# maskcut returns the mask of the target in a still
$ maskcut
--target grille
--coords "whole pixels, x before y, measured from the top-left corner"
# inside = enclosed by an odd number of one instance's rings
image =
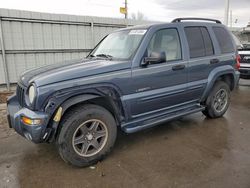
[[[250,55],[246,55],[242,54],[239,56],[241,56],[241,60],[240,63],[249,63],[250,65]]]
[[[16,92],[16,96],[17,94],[18,101],[21,107],[23,107],[25,103],[25,97],[24,99],[25,95],[25,88],[19,85],[17,85]]]

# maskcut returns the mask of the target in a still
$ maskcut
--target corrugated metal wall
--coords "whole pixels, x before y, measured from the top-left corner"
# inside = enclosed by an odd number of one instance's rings
[[[106,35],[114,30],[124,27],[127,25],[134,25],[147,23],[130,20],[128,20],[128,23],[123,19],[104,18],[83,16],[65,15],[42,13],[14,10],[0,9],[0,48],[1,52],[0,65],[0,84],[15,83],[22,72],[28,69],[66,60],[80,58],[86,56],[91,49]]]

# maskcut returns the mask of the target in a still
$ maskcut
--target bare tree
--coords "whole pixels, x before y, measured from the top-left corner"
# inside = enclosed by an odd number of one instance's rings
[[[139,12],[135,13],[133,13],[131,14],[131,18],[135,20],[147,20],[147,19],[143,13]]]

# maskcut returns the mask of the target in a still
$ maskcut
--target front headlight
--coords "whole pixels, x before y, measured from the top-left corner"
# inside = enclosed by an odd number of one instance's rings
[[[28,90],[28,96],[30,104],[33,104],[34,100],[36,96],[36,89],[34,85],[31,85]]]

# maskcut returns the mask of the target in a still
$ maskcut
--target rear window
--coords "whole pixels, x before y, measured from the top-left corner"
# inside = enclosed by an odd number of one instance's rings
[[[188,41],[190,56],[190,58],[202,57],[207,56],[213,55],[214,53],[213,45],[209,34],[206,28],[204,27],[195,27],[191,26],[193,27],[185,27],[185,33]]]
[[[220,27],[213,27],[213,32],[214,30],[215,35],[220,47],[221,51],[221,53],[227,53],[234,52],[234,47],[231,36],[230,35],[224,28]]]

